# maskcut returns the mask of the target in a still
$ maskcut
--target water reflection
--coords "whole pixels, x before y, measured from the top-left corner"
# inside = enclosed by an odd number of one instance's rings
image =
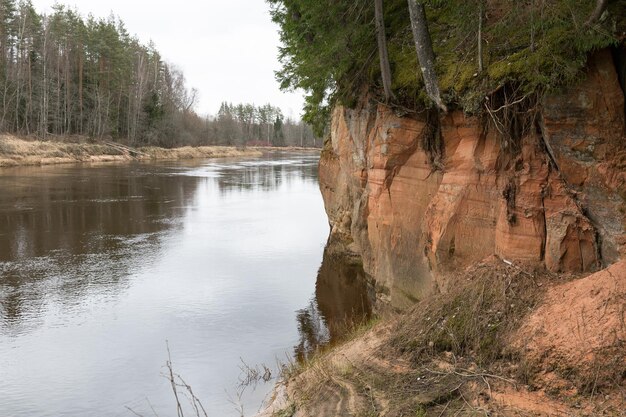
[[[372,312],[373,290],[361,265],[351,258],[339,255],[327,247],[324,253],[323,260],[317,276],[315,297],[306,308],[297,311],[298,328],[300,335],[300,342],[295,348],[296,357],[300,360],[304,360],[321,348],[345,337],[348,332],[370,319]]]
[[[182,207],[170,203],[177,201],[190,202],[194,196],[197,181],[191,178],[182,179],[158,175],[158,169],[150,166],[109,166],[95,169],[84,168],[23,168],[4,171],[0,179],[0,188],[4,191],[0,201],[0,312],[2,316],[0,328],[25,325],[33,326],[39,322],[38,317],[43,311],[43,298],[56,297],[67,306],[79,303],[94,286],[110,297],[126,285],[125,279],[137,262],[150,262],[158,256],[160,241],[165,232],[177,227],[176,219],[180,219],[184,211]],[[27,317],[28,323],[23,323],[22,317]]]
[[[184,164],[161,165],[107,166],[96,168],[80,167],[62,168],[57,167],[25,168],[4,171],[0,183],[3,194],[0,200],[0,300],[1,326],[19,325],[21,316],[33,317],[41,308],[41,298],[53,291],[64,295],[59,298],[70,304],[84,295],[85,289],[91,285],[106,285],[107,294],[112,294],[124,285],[124,279],[138,262],[148,264],[159,256],[160,241],[171,231],[179,229],[189,207],[197,206],[199,183],[208,178],[222,195],[249,191],[264,192],[278,189],[281,185],[317,179],[315,157],[293,159],[287,156],[265,161],[223,160],[191,169]],[[38,284],[43,278],[55,276],[58,283],[51,288],[50,282]]]
[[[235,164],[229,163],[216,163],[211,166],[185,172],[185,175],[203,177],[215,177],[221,192],[226,193],[232,191],[254,190],[259,191],[267,191],[279,188],[284,184],[317,178],[317,165],[311,163],[309,159],[301,160],[289,159],[271,160],[260,162],[243,162]],[[216,175],[218,171],[226,175]]]

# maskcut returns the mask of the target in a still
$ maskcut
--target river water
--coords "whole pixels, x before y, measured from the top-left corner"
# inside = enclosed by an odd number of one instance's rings
[[[0,416],[133,416],[127,407],[142,415],[153,415],[152,408],[162,417],[177,415],[169,381],[164,376],[168,342],[174,369],[193,389],[210,416],[237,416],[242,405],[246,415],[254,414],[274,381],[238,390],[241,360],[251,366],[266,364],[276,376],[277,361],[302,356],[333,338],[341,326],[333,325],[352,315],[361,316],[369,312],[364,288],[357,279],[360,272],[323,253],[329,230],[317,181],[317,155],[302,153],[273,153],[261,158],[87,166],[27,167],[0,170]]]

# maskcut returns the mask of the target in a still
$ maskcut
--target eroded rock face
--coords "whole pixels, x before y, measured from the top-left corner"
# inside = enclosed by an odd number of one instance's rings
[[[586,81],[561,94],[548,96],[543,102],[542,123],[542,131],[554,155],[561,174],[567,183],[577,194],[578,199],[597,228],[600,239],[601,255],[605,265],[615,262],[623,253],[620,249],[624,247],[624,196],[626,196],[626,151],[624,133],[625,128],[624,111],[624,94],[620,86],[613,58],[609,50],[602,50],[589,62]]]
[[[320,183],[332,229],[332,239],[343,243],[345,250],[362,256],[365,271],[390,293],[393,305],[402,306],[436,288],[452,284],[444,279],[446,271],[468,265],[493,254],[505,259],[544,266],[552,271],[592,271],[617,259],[624,243],[624,216],[619,211],[626,178],[621,157],[624,153],[624,100],[610,55],[607,51],[591,60],[588,77],[580,86],[558,96],[546,97],[542,114],[542,133],[534,132],[522,138],[519,153],[504,149],[493,129],[485,129],[481,121],[458,112],[449,113],[440,121],[444,150],[435,156],[422,143],[430,126],[425,117],[400,117],[381,104],[366,104],[357,109],[336,108],[332,117],[331,136],[320,161]]]

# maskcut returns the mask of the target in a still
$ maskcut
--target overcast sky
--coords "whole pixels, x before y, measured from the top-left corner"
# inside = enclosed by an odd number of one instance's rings
[[[196,110],[200,113],[216,113],[222,101],[238,102],[253,102],[257,104],[271,103],[280,107],[287,116],[300,117],[303,100],[300,93],[282,93],[274,77],[274,71],[278,69],[277,50],[279,44],[278,27],[271,22],[268,5],[262,0],[71,0],[64,1],[45,0],[31,0],[38,12],[49,12],[53,4],[57,2],[75,8],[84,16],[90,13],[97,17],[107,17],[112,13],[122,19],[131,34],[136,34],[145,44],[151,39],[166,60],[176,65],[183,70],[189,87],[195,87],[201,92]]]

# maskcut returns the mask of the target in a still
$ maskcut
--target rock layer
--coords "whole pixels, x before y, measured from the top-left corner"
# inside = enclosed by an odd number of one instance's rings
[[[346,251],[361,255],[366,271],[396,306],[403,306],[437,288],[453,284],[446,280],[446,272],[469,265],[493,254],[507,260],[533,264],[557,272],[593,271],[619,258],[624,244],[624,154],[624,98],[609,51],[603,51],[591,59],[586,78],[577,86],[559,94],[545,97],[538,112],[540,123],[519,141],[519,150],[514,152],[501,141],[497,130],[484,120],[455,111],[443,116],[439,122],[443,145],[437,150],[437,143],[427,143],[433,125],[425,115],[399,116],[386,106],[366,102],[356,109],[336,108],[332,116],[331,134],[320,160],[320,184],[331,226],[331,239],[342,244]]]

